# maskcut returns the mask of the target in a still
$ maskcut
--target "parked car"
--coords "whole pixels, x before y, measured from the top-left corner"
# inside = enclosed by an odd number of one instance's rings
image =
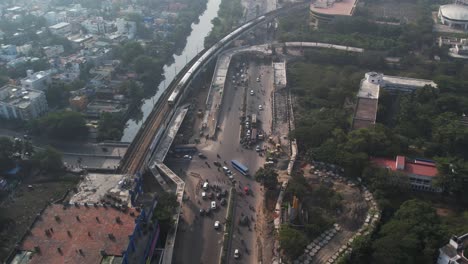
[[[216,203],[216,201],[212,201],[211,204],[211,209],[214,210],[217,208]]]
[[[219,221],[215,221],[214,226],[215,229],[218,229],[220,226],[220,222]]]
[[[202,207],[199,211],[199,213],[201,216],[205,215],[205,211]]]
[[[184,155],[183,158],[188,160],[192,160],[192,156],[190,155]]]

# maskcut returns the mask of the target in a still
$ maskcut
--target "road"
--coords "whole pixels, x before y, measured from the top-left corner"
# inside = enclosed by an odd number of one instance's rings
[[[95,168],[113,168],[117,166],[127,150],[127,146],[113,146],[110,144],[101,144],[86,142],[82,142],[78,141],[74,142],[55,140],[42,137],[36,137],[32,136],[30,140],[35,149],[43,149],[49,146],[51,146],[60,151],[63,155],[63,160],[67,165],[74,166],[85,166]],[[0,136],[12,138],[23,138],[24,133],[13,131],[14,130],[0,128]]]
[[[237,73],[234,67],[230,67],[229,78],[226,83],[224,98],[219,115],[219,123],[220,129],[216,140],[203,140],[198,146],[199,151],[208,157],[206,161],[194,156],[192,161],[170,158],[166,159],[166,164],[182,177],[186,184],[186,193],[189,198],[184,204],[182,211],[182,221],[179,227],[181,231],[177,235],[175,250],[174,263],[217,263],[220,257],[220,252],[222,244],[222,232],[214,230],[214,221],[218,220],[224,223],[226,214],[226,209],[222,207],[210,217],[199,217],[199,209],[209,207],[209,200],[202,200],[200,187],[201,183],[207,179],[210,184],[219,185],[224,190],[234,186],[238,193],[242,193],[244,186],[248,186],[252,191],[250,196],[239,195],[236,204],[233,225],[233,235],[228,254],[228,263],[258,263],[257,231],[255,227],[256,213],[263,205],[263,192],[260,185],[253,180],[253,176],[246,177],[237,172],[230,164],[230,160],[235,159],[246,165],[249,169],[252,175],[265,163],[264,159],[253,149],[245,149],[241,147],[240,142],[241,125],[240,112],[245,94],[247,91],[247,108],[250,113],[257,113],[261,121],[268,126],[263,128],[268,132],[271,121],[270,90],[273,82],[271,72],[262,67],[257,67],[254,63],[249,63],[249,74],[250,78],[247,85],[235,88],[231,81],[232,75]],[[213,161],[225,162],[234,174],[236,184],[232,185],[227,177],[213,165]],[[253,220],[249,228],[239,226],[239,220],[244,214]],[[241,250],[241,257],[238,261],[234,259],[233,254],[235,249]],[[263,105],[264,111],[257,111],[259,103]],[[250,96],[250,88],[256,91],[254,96]],[[255,81],[261,75],[260,82]],[[209,163],[210,169],[205,163]]]

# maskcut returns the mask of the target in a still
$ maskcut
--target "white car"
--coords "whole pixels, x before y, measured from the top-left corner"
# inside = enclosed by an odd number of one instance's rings
[[[237,259],[241,256],[240,255],[239,249],[235,249],[234,252],[234,258]]]
[[[254,96],[252,95],[254,95],[254,90],[250,90],[250,95]]]
[[[206,192],[202,192],[202,199],[206,199],[207,195]]]
[[[215,229],[218,229],[220,226],[220,222],[219,221],[215,221],[214,226]]]
[[[184,155],[183,158],[188,160],[192,160],[192,156],[188,155]]]
[[[260,82],[260,77],[259,77],[255,80],[258,82]]]
[[[215,210],[217,208],[216,205],[216,201],[212,201],[211,204],[211,209]]]
[[[259,110],[263,110],[263,106],[261,105],[259,105],[258,108]]]

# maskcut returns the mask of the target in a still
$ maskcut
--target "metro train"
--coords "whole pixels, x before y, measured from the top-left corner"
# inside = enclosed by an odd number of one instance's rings
[[[261,22],[267,18],[263,15],[248,22],[227,35],[211,47],[204,52],[198,59],[189,69],[180,80],[174,90],[171,94],[168,99],[168,104],[172,106],[176,104],[186,85],[190,81],[193,76],[193,74],[213,56],[217,55],[229,42],[236,38],[240,33],[256,24]]]

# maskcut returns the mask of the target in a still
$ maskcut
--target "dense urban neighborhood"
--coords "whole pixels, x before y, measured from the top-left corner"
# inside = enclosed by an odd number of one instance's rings
[[[140,0],[7,0],[0,2],[0,260],[5,263],[155,263],[166,264],[205,263],[284,263],[299,264],[434,263],[441,264],[468,263],[463,251],[468,247],[468,120],[468,0]]]

